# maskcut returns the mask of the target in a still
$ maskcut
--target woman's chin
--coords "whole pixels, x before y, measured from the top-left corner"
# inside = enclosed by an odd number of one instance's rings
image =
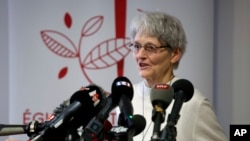
[[[139,72],[139,75],[143,78],[145,79],[150,77],[152,75],[148,75],[150,74],[146,72]]]

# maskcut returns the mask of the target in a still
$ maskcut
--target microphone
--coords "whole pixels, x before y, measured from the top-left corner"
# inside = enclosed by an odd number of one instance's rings
[[[14,135],[21,134],[26,134],[30,137],[36,136],[37,134],[45,128],[46,124],[46,122],[44,123],[39,123],[38,121],[34,120],[25,125],[15,125],[7,124],[9,125],[4,124],[0,124],[0,136]],[[60,107],[56,107],[58,108],[54,110],[53,114],[52,118],[53,117],[61,113],[69,104],[69,100],[66,101],[64,101],[61,105],[60,103]]]
[[[91,119],[84,129],[83,136],[85,141],[90,141],[96,138],[100,138],[99,137],[105,126],[105,122],[108,117],[110,112],[118,105],[117,101],[114,100],[113,95],[114,94],[110,94],[107,98],[105,104],[102,109],[95,117]]]
[[[29,124],[25,125],[21,125],[7,124],[9,125],[5,124],[0,124],[0,136],[16,135],[21,134],[28,134],[26,135],[31,136],[35,134],[36,134],[43,129],[43,124],[39,123],[40,122],[33,120],[35,121],[31,121]]]
[[[132,124],[133,112],[133,107],[131,101],[132,100],[134,91],[133,90],[132,84],[128,78],[120,76],[115,79],[112,84],[112,93],[115,95],[119,96],[120,100],[119,101],[120,114],[119,116],[118,125],[123,126],[130,127]]]
[[[139,115],[134,115],[131,119],[133,123],[130,127],[118,126],[114,127],[109,131],[107,137],[108,135],[108,140],[112,140],[125,141],[133,141],[133,137],[139,134],[145,129],[146,125],[146,120],[143,116]]]
[[[132,120],[133,122],[132,126],[128,129],[128,136],[131,137],[137,136],[139,134],[145,129],[146,125],[146,119],[141,115],[134,115]]]
[[[102,126],[100,134],[99,132],[97,137],[97,135],[95,135],[95,127],[99,128],[99,125],[95,126],[97,124],[92,124],[91,123],[92,127],[88,129],[88,133],[87,135],[85,131],[83,135],[82,133],[83,140],[86,141],[94,141],[107,140],[108,136],[107,138],[107,134],[112,128],[112,124],[107,120],[105,120],[103,124],[100,126]],[[93,130],[94,131],[89,131],[89,130]],[[93,133],[93,134],[90,133],[94,132]]]
[[[15,135],[19,134],[23,134],[26,133],[26,125],[10,125],[0,124],[0,136]]]
[[[162,132],[161,139],[164,140],[168,141],[173,140],[173,141],[177,140],[175,138],[177,134],[175,126],[177,123],[180,116],[179,113],[182,107],[183,103],[188,101],[193,97],[194,89],[194,88],[191,82],[185,79],[180,79],[178,80],[172,84],[172,86],[174,89],[174,98],[175,100],[170,114],[168,115],[167,124],[163,130]]]
[[[151,89],[150,96],[151,102],[153,107],[152,116],[152,121],[154,122],[153,133],[151,137],[151,139],[152,141],[161,139],[160,138],[160,133],[161,123],[163,123],[165,119],[165,111],[167,107],[168,107],[171,102],[173,98],[174,92],[173,88],[170,85],[166,84],[157,84]]]
[[[87,124],[91,119],[93,117],[99,112],[102,107],[106,97],[103,90],[98,86],[94,84],[90,84],[92,85],[87,86],[76,92],[71,96],[70,100],[70,104],[59,114],[55,116],[52,120],[46,122],[45,129],[41,131],[39,135],[35,136],[31,141],[37,141],[45,139],[46,140],[54,140],[54,139],[58,140],[58,139],[57,135],[65,137],[68,130],[73,128],[77,128],[81,126],[86,126]]]
[[[172,110],[168,117],[167,123],[170,125],[176,125],[177,122],[180,116],[179,113],[182,107],[183,103],[189,101],[192,97],[194,92],[194,88],[191,82],[185,79],[180,79],[178,80],[172,84],[172,86],[174,89],[174,100],[175,98],[174,104],[172,108]]]
[[[108,118],[109,114],[116,106],[125,104],[127,102],[127,105],[129,105],[129,103],[126,101],[125,102],[123,101],[128,99],[119,92],[123,92],[131,94],[132,92],[132,96],[130,95],[129,94],[129,99],[131,100],[133,96],[133,88],[131,93],[131,88],[126,88],[128,87],[132,87],[132,85],[128,79],[124,77],[118,77],[113,81],[111,93],[106,100],[106,102],[101,111],[92,119],[90,121],[85,128],[83,134],[85,140],[90,140],[96,138],[98,138],[103,130],[103,125],[106,119]],[[124,106],[124,107],[129,109],[122,110],[126,113],[130,113],[132,105],[130,101],[130,105],[129,107]]]

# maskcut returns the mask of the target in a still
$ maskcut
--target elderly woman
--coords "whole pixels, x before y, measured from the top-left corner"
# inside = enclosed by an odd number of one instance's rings
[[[143,132],[133,138],[136,141],[146,140],[145,141],[151,140],[154,124],[155,123],[151,120],[153,107],[150,98],[150,91],[155,84],[159,83],[163,83],[171,85],[180,78],[174,74],[174,70],[178,68],[179,63],[186,49],[186,36],[181,23],[177,18],[162,12],[143,12],[134,18],[131,23],[131,42],[130,47],[133,52],[134,59],[135,59],[139,74],[143,79],[143,81],[134,85],[134,95],[133,100],[134,114],[140,114],[144,116],[147,122],[147,124]],[[212,106],[208,99],[201,94],[197,89],[194,89],[193,97],[183,105],[180,111],[180,117],[176,125],[177,134],[176,139],[178,141],[226,141],[227,139],[218,121]],[[174,99],[166,110],[166,113],[170,113],[174,102]],[[168,115],[162,124],[161,127],[165,127]]]

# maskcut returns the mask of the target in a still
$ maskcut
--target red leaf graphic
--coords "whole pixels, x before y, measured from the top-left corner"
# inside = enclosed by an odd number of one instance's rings
[[[58,79],[61,79],[66,76],[66,75],[68,71],[68,67],[65,67],[61,69],[58,75]]]
[[[68,58],[74,58],[78,56],[77,52],[78,51],[73,51],[68,48],[74,48],[76,50],[76,48],[71,40],[67,37],[61,33],[60,33],[56,31],[48,30],[43,30],[45,31],[41,31],[41,35],[42,39],[45,44],[51,51],[60,56]],[[65,45],[66,43],[67,45],[67,46]]]
[[[64,17],[64,22],[67,27],[70,28],[72,24],[72,20],[71,15],[67,12]]]
[[[130,42],[131,41],[127,38],[123,38],[117,39],[119,38],[114,38],[105,41],[99,44],[91,50],[85,58],[83,62],[83,67],[87,68],[88,69],[99,69],[106,68],[118,63],[121,59],[123,59],[129,54],[130,50],[128,47],[127,47]]]
[[[84,36],[90,36],[97,32],[100,28],[103,23],[103,16],[96,16],[91,18],[84,24],[84,25],[82,29],[82,35],[81,33],[82,38]]]

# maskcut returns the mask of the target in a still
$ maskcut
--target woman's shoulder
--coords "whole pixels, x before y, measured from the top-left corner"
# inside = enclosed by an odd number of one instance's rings
[[[204,102],[205,102],[209,101],[207,97],[204,97],[206,96],[202,94],[199,89],[197,89],[194,85],[193,87],[194,91],[192,96],[190,100],[186,102],[190,104],[187,105],[200,105]],[[179,77],[174,77],[171,84],[172,84],[179,80],[184,79]],[[192,84],[191,81],[190,83]]]

